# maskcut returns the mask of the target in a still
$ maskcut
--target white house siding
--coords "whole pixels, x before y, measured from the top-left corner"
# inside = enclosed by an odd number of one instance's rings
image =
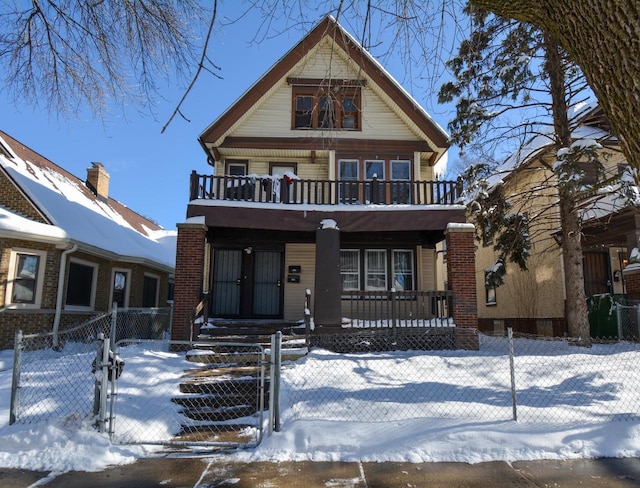
[[[313,293],[315,278],[315,244],[287,244],[285,248],[285,265],[284,320],[299,320],[303,318],[304,312],[304,302],[306,289],[310,289]],[[288,283],[287,278],[289,266],[301,266],[300,283]]]
[[[373,90],[371,81],[367,79],[367,84],[362,90],[362,129],[357,131],[297,130],[291,128],[292,87],[283,81],[271,96],[261,102],[256,110],[229,135],[236,137],[252,137],[259,133],[261,137],[342,137],[366,139],[415,140],[419,138],[389,107]],[[332,52],[327,44],[323,44],[318,56],[313,60],[308,56],[289,72],[287,76],[305,78],[344,78],[353,79],[365,77],[364,72],[350,69],[341,57]]]

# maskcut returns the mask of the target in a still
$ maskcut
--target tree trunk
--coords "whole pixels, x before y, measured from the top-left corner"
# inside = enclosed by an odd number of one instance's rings
[[[471,0],[472,4],[505,17],[534,24],[555,38],[580,66],[621,143],[622,148],[629,164],[640,170],[640,2],[636,0],[529,0]]]
[[[565,316],[570,337],[579,338],[579,344],[590,345],[590,330],[584,284],[581,220],[576,207],[576,186],[573,182],[568,184],[558,185],[564,271],[564,277],[566,297]],[[557,139],[557,148],[563,147],[568,148],[572,142],[572,137],[567,112],[565,76],[559,45],[552,36],[545,34],[545,61],[549,77],[555,135]]]

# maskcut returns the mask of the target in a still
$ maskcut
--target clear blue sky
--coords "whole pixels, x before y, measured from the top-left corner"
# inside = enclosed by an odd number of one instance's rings
[[[198,135],[241,95],[305,34],[294,28],[282,35],[263,40],[259,44],[251,43],[259,24],[259,16],[249,16],[218,31],[211,45],[212,59],[221,69],[222,80],[203,74],[181,109],[190,122],[177,116],[162,135],[161,130],[184,92],[181,87],[163,85],[155,116],[134,107],[124,113],[115,109],[113,115],[103,120],[87,113],[85,118],[63,119],[54,114],[50,115],[43,109],[24,105],[16,107],[4,92],[0,92],[0,102],[4,106],[1,129],[83,180],[86,176],[86,170],[94,161],[103,163],[111,176],[110,195],[139,213],[156,221],[166,229],[175,229],[176,223],[184,221],[188,199],[189,177],[191,170],[210,175],[212,168],[207,164],[205,154],[197,141]],[[399,62],[391,63],[379,59],[387,69],[430,113],[445,130],[451,111],[435,104],[435,95],[429,100],[423,87],[415,88],[407,80],[407,71]],[[233,17],[237,15],[239,2],[222,2],[217,15]],[[347,19],[340,19],[343,26],[351,32]],[[385,46],[378,46],[381,53]]]

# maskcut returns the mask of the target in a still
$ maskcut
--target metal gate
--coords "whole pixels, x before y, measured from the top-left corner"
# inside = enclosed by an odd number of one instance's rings
[[[253,447],[259,444],[263,436],[264,411],[268,406],[268,382],[264,347],[259,344],[220,342],[201,342],[122,340],[117,343],[114,352],[124,363],[121,374],[112,385],[110,408],[111,427],[110,431],[112,442],[119,444],[155,444],[203,449]]]

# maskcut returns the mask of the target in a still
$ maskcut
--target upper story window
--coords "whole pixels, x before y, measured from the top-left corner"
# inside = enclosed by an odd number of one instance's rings
[[[292,96],[292,129],[299,129],[361,130],[361,88],[364,84],[364,80],[323,80],[301,79],[288,79],[289,83],[293,85]]]
[[[20,250],[11,250],[8,274],[8,280],[5,299],[8,308],[40,308],[41,304],[46,256],[46,251]]]

